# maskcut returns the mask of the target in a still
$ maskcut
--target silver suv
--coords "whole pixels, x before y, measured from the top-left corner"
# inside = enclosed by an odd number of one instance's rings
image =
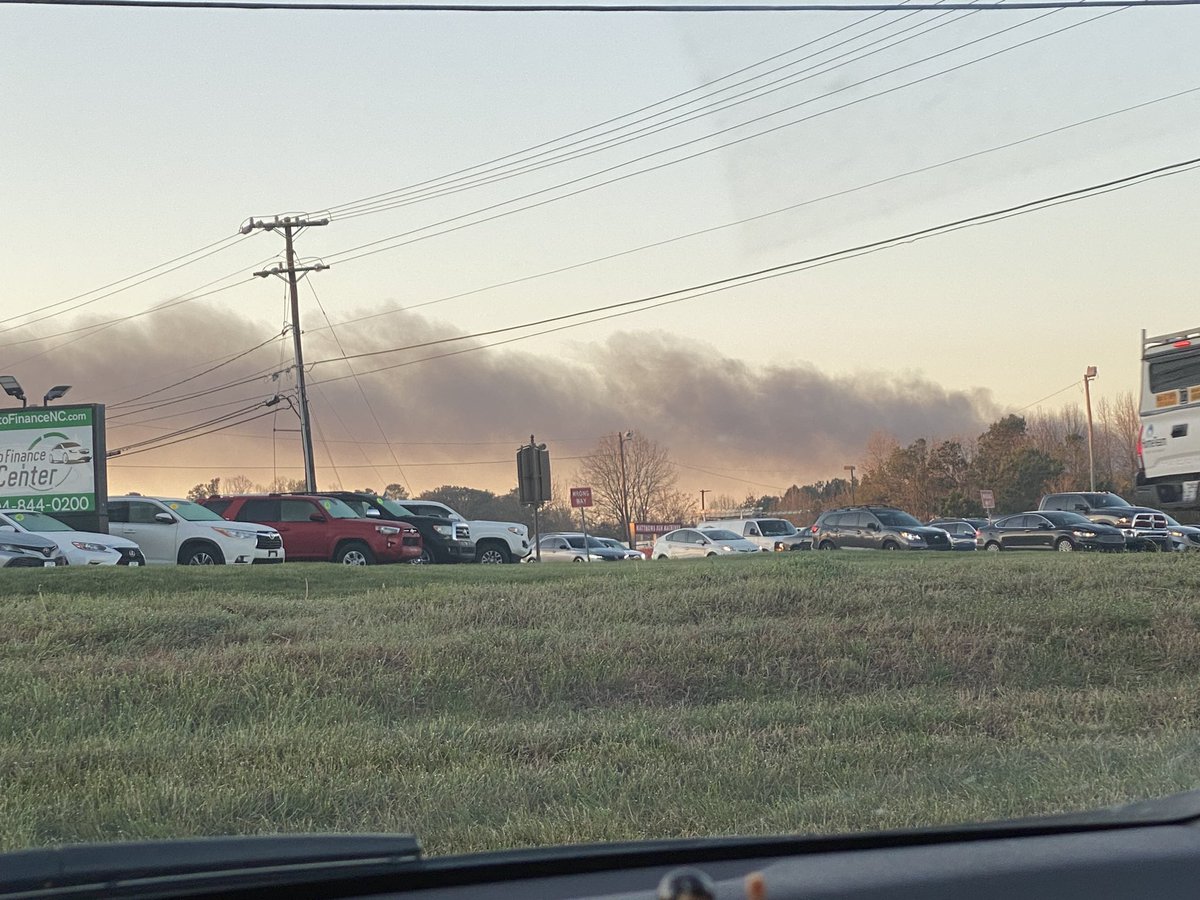
[[[108,499],[109,533],[128,538],[138,544],[149,564],[205,565],[283,563],[285,556],[282,537],[275,529],[258,524],[229,522],[210,510],[189,500],[151,497],[132,494]]]

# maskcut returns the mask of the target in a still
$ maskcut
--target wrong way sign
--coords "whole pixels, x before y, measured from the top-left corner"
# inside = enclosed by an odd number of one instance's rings
[[[589,508],[593,506],[592,487],[573,487],[570,491],[571,506],[574,508]]]

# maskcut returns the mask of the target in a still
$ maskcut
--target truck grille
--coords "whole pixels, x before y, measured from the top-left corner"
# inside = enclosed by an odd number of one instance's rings
[[[468,524],[455,524],[455,538],[458,540],[470,540],[470,529]]]

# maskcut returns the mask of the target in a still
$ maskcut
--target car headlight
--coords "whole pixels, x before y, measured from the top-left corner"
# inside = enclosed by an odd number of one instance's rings
[[[728,552],[733,550],[732,546],[726,545],[722,545],[721,548],[724,551]]]
[[[1118,524],[1129,524],[1131,521],[1130,517],[1126,516],[1122,516],[1117,519]]]
[[[99,553],[108,551],[110,548],[102,544],[79,541],[73,541],[72,545],[81,550],[89,552]]]
[[[0,543],[0,551],[4,551],[14,553],[23,553],[28,552],[27,548],[20,547],[16,545]]]
[[[432,529],[438,534],[449,539],[453,536],[453,528],[449,525],[435,524]]]
[[[1097,533],[1093,531],[1083,530],[1076,530],[1072,532],[1076,537],[1092,538],[1096,537]]]
[[[230,538],[242,540],[256,540],[257,534],[255,531],[242,529],[222,527],[215,527],[213,530],[222,535]]]
[[[401,529],[397,527],[384,525],[376,525],[375,530],[379,533],[385,535],[395,535],[400,533]]]
[[[901,531],[900,536],[906,540],[913,541],[920,541],[924,540],[923,536],[913,532],[905,531]]]
[[[526,535],[526,530],[520,526],[508,526],[507,530],[515,534],[522,536]]]

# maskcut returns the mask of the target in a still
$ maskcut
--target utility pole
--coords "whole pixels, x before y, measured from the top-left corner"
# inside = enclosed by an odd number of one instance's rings
[[[852,465],[846,465],[843,469],[850,472],[851,506],[855,505],[855,474],[856,466]]]
[[[285,240],[286,267],[277,266],[253,274],[258,277],[276,276],[284,279],[289,283],[291,324],[293,339],[305,475],[306,491],[313,492],[317,489],[314,458],[311,417],[307,394],[302,345],[298,295],[298,275],[329,269],[327,265],[320,263],[310,266],[296,267],[294,249],[294,237],[301,231],[309,227],[322,226],[329,224],[329,218],[309,219],[302,216],[285,216],[267,220],[249,218],[240,228],[241,233],[247,234],[256,229],[282,232]]]
[[[1090,490],[1095,492],[1095,477],[1093,447],[1093,419],[1090,398],[1090,381],[1097,376],[1097,367],[1090,366],[1086,369],[1083,381],[1084,383],[1088,425],[1088,442]]]
[[[705,495],[712,491],[709,489],[702,489],[698,492],[700,493],[701,509],[701,521],[705,521]]]
[[[622,505],[623,527],[628,548],[633,549],[634,541],[630,531],[630,521],[628,492],[624,443],[633,439],[632,431],[618,432],[621,473]]]

